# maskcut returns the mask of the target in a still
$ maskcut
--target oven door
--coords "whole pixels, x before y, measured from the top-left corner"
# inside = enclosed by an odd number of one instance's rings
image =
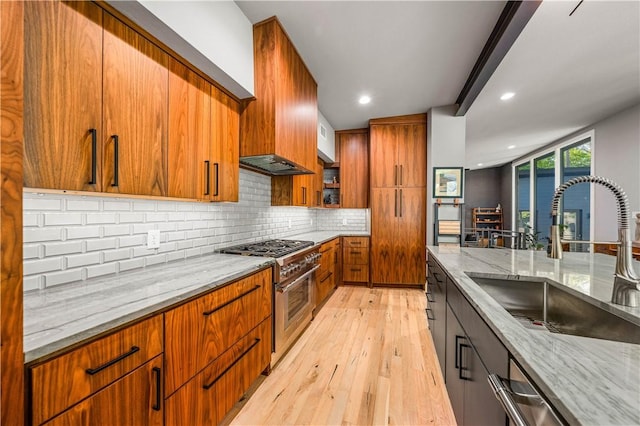
[[[290,282],[276,285],[275,300],[275,352],[272,358],[272,366],[281,357],[307,326],[311,320],[313,310],[315,306],[315,274],[319,266],[315,266],[304,274]]]

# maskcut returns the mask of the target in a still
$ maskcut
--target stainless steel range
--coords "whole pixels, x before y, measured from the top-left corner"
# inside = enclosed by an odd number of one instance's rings
[[[311,320],[313,311],[315,307],[315,296],[316,290],[315,273],[319,266],[318,261],[321,255],[317,246],[311,241],[305,241],[276,239],[230,247],[221,250],[222,253],[257,256],[273,257],[276,262],[274,269],[274,326],[273,353],[271,365],[275,364],[304,330]]]

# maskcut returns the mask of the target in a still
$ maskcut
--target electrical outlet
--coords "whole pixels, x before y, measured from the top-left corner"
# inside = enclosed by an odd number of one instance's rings
[[[292,227],[292,222],[290,218],[288,221],[288,228],[291,229]]]
[[[342,224],[343,226],[347,226],[347,219],[345,218],[343,218]]]
[[[152,249],[159,248],[160,246],[160,231],[158,230],[150,230],[149,232],[148,230],[147,243],[147,247],[148,249]]]

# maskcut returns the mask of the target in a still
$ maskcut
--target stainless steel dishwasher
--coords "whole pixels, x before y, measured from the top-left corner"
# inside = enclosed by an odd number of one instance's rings
[[[496,397],[500,402],[508,416],[510,420],[510,424],[518,426],[559,425],[566,425],[555,412],[544,398],[540,395],[524,373],[513,359],[511,359],[509,369],[509,379],[502,378],[496,374],[489,374],[488,380],[494,392]]]

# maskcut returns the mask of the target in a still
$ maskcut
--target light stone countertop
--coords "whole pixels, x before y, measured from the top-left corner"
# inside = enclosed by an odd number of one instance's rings
[[[60,350],[119,326],[162,310],[190,298],[274,264],[274,260],[270,258],[219,254],[212,254],[100,277],[41,290],[30,291],[24,294],[24,343],[25,363],[50,355]]]
[[[565,253],[562,260],[548,259],[545,252],[502,249],[489,249],[430,246],[429,251],[447,271],[467,298],[513,356],[522,366],[551,403],[570,424],[599,425],[640,425],[640,345],[538,331],[526,329],[470,278],[466,272],[492,277],[509,275],[513,278],[535,277],[548,279],[567,287],[569,292],[640,325],[640,308],[623,307],[609,303],[612,291],[615,257],[600,254],[578,253]],[[640,272],[640,262],[634,261],[635,270]]]

